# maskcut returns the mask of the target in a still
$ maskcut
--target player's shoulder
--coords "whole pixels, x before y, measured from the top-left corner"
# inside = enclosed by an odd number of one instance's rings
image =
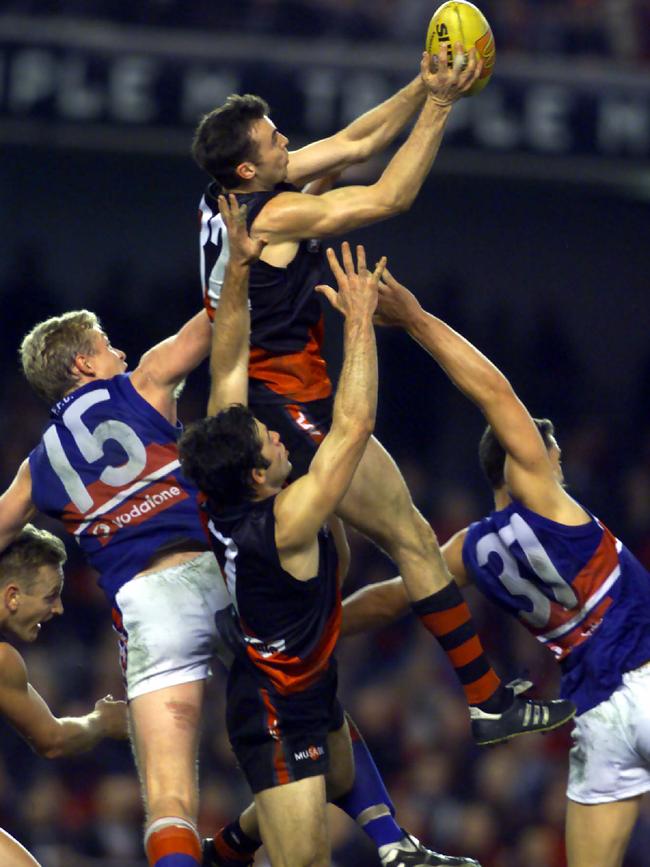
[[[4,641],[0,641],[0,689],[3,687],[17,687],[25,684],[27,680],[27,670],[25,662],[19,651],[8,642]]]

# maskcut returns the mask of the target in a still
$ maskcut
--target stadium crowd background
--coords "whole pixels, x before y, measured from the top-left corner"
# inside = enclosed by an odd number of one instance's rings
[[[440,176],[436,169],[410,214],[358,234],[375,256],[387,252],[395,274],[419,293],[426,305],[479,345],[508,374],[533,413],[556,421],[569,488],[650,566],[650,352],[647,347],[648,199],[580,185]],[[13,170],[0,172],[5,223],[17,207],[31,210],[30,229],[15,238],[0,267],[0,361],[2,365],[0,483],[4,488],[37,438],[47,415],[17,372],[16,351],[21,337],[36,321],[68,308],[86,306],[98,312],[115,345],[126,350],[132,365],[143,350],[178,326],[199,302],[194,209],[204,182],[187,158],[70,153],[41,148],[13,150]],[[561,867],[568,732],[519,739],[507,746],[480,751],[471,744],[466,707],[442,656],[426,633],[408,618],[386,630],[340,643],[339,655],[343,700],[364,733],[393,795],[402,825],[438,849],[475,855],[485,867]],[[48,867],[141,867],[140,793],[127,746],[111,743],[81,758],[48,764],[37,758],[4,724],[0,736],[0,825],[15,834]],[[442,540],[490,508],[489,492],[479,475],[475,453],[483,421],[416,346],[398,333],[380,334],[380,405],[377,432],[399,462],[418,504]],[[9,13],[84,16],[136,24],[286,34],[304,37],[395,38],[418,47],[433,4],[421,0],[369,3],[358,0],[240,0],[236,3],[170,0],[129,4],[112,0],[7,0]],[[37,644],[24,649],[33,682],[59,714],[83,712],[103,694],[123,695],[107,604],[74,547],[69,545],[64,617],[46,626]],[[645,0],[487,0],[482,5],[495,30],[499,51],[606,55],[641,65],[650,58],[650,10]],[[245,785],[234,764],[223,725],[224,675],[217,663],[203,725],[201,829],[205,834],[229,819],[249,800]],[[551,658],[518,626],[473,593],[470,601],[497,669],[507,678],[528,671],[545,695],[556,692],[559,675]],[[339,867],[375,865],[374,851],[349,821],[333,811],[334,863]],[[394,574],[388,561],[355,536],[349,589]],[[181,417],[188,422],[202,413],[208,388],[204,369],[191,378],[181,401]],[[650,806],[648,802],[624,865],[644,867],[650,847]],[[335,365],[340,352],[334,321],[329,352]]]

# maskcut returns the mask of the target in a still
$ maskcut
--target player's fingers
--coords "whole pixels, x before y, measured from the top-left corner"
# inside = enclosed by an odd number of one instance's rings
[[[335,251],[330,246],[326,252],[329,265],[339,285],[342,281],[345,281],[345,274],[339,263]]]
[[[357,245],[356,249],[357,257],[357,268],[359,275],[362,270],[367,270],[366,257],[365,248],[361,245]]]
[[[383,255],[376,265],[373,274],[373,280],[379,281],[384,274],[387,262],[387,257]]]
[[[353,260],[350,246],[348,242],[344,241],[341,248],[343,266],[348,277],[351,277],[355,275],[354,261]]]
[[[321,294],[326,297],[328,301],[335,309],[339,309],[338,298],[338,294],[333,288],[328,285],[324,284],[320,284],[315,287],[315,291]]]

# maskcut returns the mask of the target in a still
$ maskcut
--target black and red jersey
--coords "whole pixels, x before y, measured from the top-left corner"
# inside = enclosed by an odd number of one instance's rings
[[[341,618],[341,597],[338,576],[338,560],[334,539],[325,526],[318,533],[319,562],[317,575],[308,580],[297,580],[282,568],[275,540],[274,496],[261,501],[250,503],[209,516],[208,526],[214,552],[222,569],[239,617],[243,639],[240,656],[254,665],[259,673],[269,680],[277,692],[285,695],[302,691],[316,684],[329,668],[331,657],[339,634]]]
[[[251,316],[251,350],[249,372],[252,389],[260,382],[266,387],[258,391],[272,403],[277,395],[282,403],[288,397],[296,401],[310,401],[328,397],[332,389],[322,354],[323,334],[323,319],[320,299],[313,289],[325,278],[325,261],[320,242],[316,240],[303,240],[299,244],[295,258],[285,267],[276,267],[260,260],[251,266],[249,293]],[[217,199],[219,188],[214,182],[207,189],[200,204],[201,236],[201,277],[205,306],[210,314],[218,302],[229,256],[227,231],[219,213]],[[276,186],[274,190],[237,194],[238,202],[247,205],[247,223],[249,230],[262,209],[270,200],[282,192],[295,190],[294,186],[284,183]],[[264,398],[256,391],[256,402]]]

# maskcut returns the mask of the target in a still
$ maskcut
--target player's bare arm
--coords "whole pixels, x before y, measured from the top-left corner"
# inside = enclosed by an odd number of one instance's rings
[[[529,412],[515,393],[510,383],[497,367],[469,342],[440,319],[424,311],[411,292],[386,271],[380,291],[378,314],[379,322],[400,326],[434,358],[454,384],[480,408],[506,452],[505,476],[509,491],[526,506],[551,519],[571,524],[582,524],[588,519],[586,512],[565,492],[544,442]]]
[[[223,285],[214,318],[210,359],[210,373],[211,381],[207,415],[215,415],[222,409],[234,403],[248,404],[248,373],[250,326],[250,315],[248,303],[249,266],[258,259],[265,245],[265,240],[251,240],[246,229],[246,206],[239,206],[236,197],[231,194],[228,198],[219,195],[219,209],[227,230],[230,254]]]
[[[384,102],[365,113],[336,134],[308,145],[290,153],[287,179],[298,187],[306,182],[333,172],[339,172],[351,165],[365,161],[389,145],[421,106],[427,93],[421,75],[417,77]]]
[[[331,515],[328,520],[328,525],[334,539],[337,552],[338,561],[339,579],[340,584],[343,584],[347,576],[351,560],[351,554],[345,526],[341,519],[335,515]]]
[[[442,52],[434,69],[431,56],[425,52],[422,57],[421,76],[427,90],[427,97],[413,130],[394,156],[376,183],[369,186],[350,186],[334,189],[319,196],[306,196],[300,193],[284,192],[275,197],[262,209],[253,226],[253,235],[267,237],[271,245],[299,239],[331,236],[385,219],[408,209],[419,191],[437,154],[452,105],[470,87],[480,73],[481,65],[473,49],[464,68],[459,63],[448,69],[446,55]],[[465,58],[463,47],[457,45],[457,56]]]
[[[341,627],[341,635],[346,636],[384,627],[403,617],[411,611],[411,604],[401,576],[364,586],[343,601],[343,615]],[[467,531],[466,527],[453,535],[441,549],[448,568],[460,588],[467,586],[471,583],[462,559],[462,547]]]
[[[28,681],[27,669],[21,655],[10,645],[3,642],[0,646],[0,712],[37,753],[47,758],[53,758],[80,753],[90,749],[105,737],[124,739],[128,736],[126,702],[114,701],[109,697],[99,700],[90,714],[78,717],[56,718],[43,699]]]
[[[333,423],[330,431],[323,441],[311,463],[309,472],[278,494],[275,502],[276,542],[284,567],[297,577],[308,578],[315,574],[313,569],[307,574],[296,574],[302,571],[297,561],[315,549],[318,530],[335,510],[346,491],[374,427],[377,397],[377,365],[376,346],[372,317],[376,304],[378,281],[385,265],[385,258],[379,262],[373,274],[366,269],[365,252],[362,247],[357,247],[358,273],[355,269],[350,247],[346,242],[342,248],[343,268],[339,264],[332,249],[328,250],[328,259],[339,288],[338,293],[329,286],[317,287],[345,318],[344,333],[344,360],[333,411]]]
[[[18,535],[24,526],[33,518],[37,511],[31,499],[32,493],[31,475],[28,460],[25,460],[21,465],[11,485],[0,497],[0,551],[4,550]]]

